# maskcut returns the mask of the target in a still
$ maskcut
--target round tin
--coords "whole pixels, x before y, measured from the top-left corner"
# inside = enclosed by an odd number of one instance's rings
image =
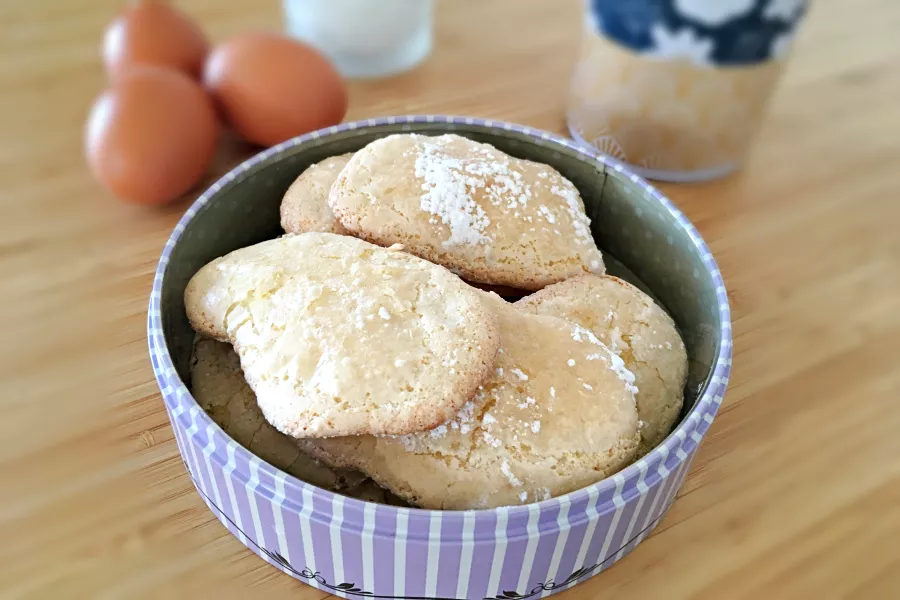
[[[445,116],[403,116],[353,122],[307,134],[261,152],[222,177],[189,208],[166,243],[156,273],[150,298],[148,333],[151,360],[183,461],[201,497],[229,530],[268,563],[316,588],[347,598],[440,599],[484,598],[515,599],[543,597],[570,587],[614,564],[647,537],[671,505],[689,470],[691,461],[722,400],[731,366],[731,325],[725,287],[712,255],[695,228],[676,207],[649,184],[616,161],[547,132],[497,121]],[[198,406],[188,388],[193,334],[184,313],[183,292],[188,279],[205,263],[229,251],[280,235],[278,213],[281,196],[293,179],[309,165],[329,156],[355,150],[377,138],[400,132],[435,134],[451,132],[489,143],[510,154],[550,164],[580,188],[600,248],[660,301],[676,320],[691,360],[682,419],[664,442],[643,458],[611,477],[576,492],[534,504],[476,511],[433,511],[374,504],[339,495],[305,483],[269,465],[229,438]]]

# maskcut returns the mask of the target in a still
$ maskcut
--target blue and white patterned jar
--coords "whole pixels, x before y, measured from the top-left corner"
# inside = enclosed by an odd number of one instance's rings
[[[569,128],[574,138],[632,165],[637,171],[650,178],[677,181],[691,181],[716,178],[735,169],[744,158],[763,117],[768,100],[780,76],[790,45],[807,10],[807,0],[587,0],[580,57],[572,79],[568,114]]]

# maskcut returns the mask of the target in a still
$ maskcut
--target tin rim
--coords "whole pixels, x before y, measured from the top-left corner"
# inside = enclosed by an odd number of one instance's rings
[[[700,254],[715,287],[718,302],[719,334],[714,368],[704,383],[699,397],[689,412],[663,442],[646,455],[610,477],[570,493],[539,502],[523,505],[471,510],[441,510],[397,507],[374,503],[382,510],[419,516],[428,520],[436,512],[447,518],[475,518],[474,532],[482,531],[477,525],[480,520],[494,521],[494,516],[502,512],[509,519],[521,520],[522,526],[517,536],[507,531],[505,539],[526,535],[524,523],[529,514],[537,511],[544,512],[584,502],[594,515],[569,513],[568,528],[609,512],[629,499],[622,494],[626,482],[637,481],[639,487],[650,487],[669,477],[694,451],[712,422],[722,401],[730,373],[732,358],[732,332],[729,303],[722,276],[709,248],[695,227],[679,209],[653,186],[616,159],[550,132],[498,120],[444,115],[407,115],[360,120],[310,132],[264,150],[238,165],[210,186],[188,209],[176,225],[166,243],[155,271],[148,313],[148,341],[153,370],[164,400],[170,407],[185,399],[191,408],[172,415],[174,421],[190,417],[199,420],[200,430],[210,431],[215,446],[226,449],[249,463],[255,463],[275,481],[283,481],[286,506],[295,504],[296,499],[311,494],[330,503],[338,498],[345,511],[362,512],[369,502],[345,496],[305,482],[270,465],[233,440],[199,406],[176,371],[164,337],[162,326],[161,294],[170,256],[188,224],[206,204],[222,190],[282,152],[346,131],[376,128],[388,125],[424,125],[435,123],[517,132],[526,136],[539,145],[561,147],[577,153],[581,159],[596,162],[628,179],[668,212],[689,237]],[[411,526],[406,536],[410,539],[429,536],[427,531],[416,533]],[[226,467],[221,454],[215,453],[209,457],[220,468]],[[308,518],[329,523],[331,516],[317,518],[314,510]],[[268,485],[259,482],[258,487],[274,492]],[[245,479],[236,469],[230,474]],[[608,499],[599,504],[598,499],[608,495]],[[675,465],[667,464],[674,455]]]

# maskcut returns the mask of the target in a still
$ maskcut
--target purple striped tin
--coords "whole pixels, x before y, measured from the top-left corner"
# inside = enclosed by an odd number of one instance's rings
[[[645,539],[670,507],[687,474],[692,459],[721,402],[731,367],[731,327],[728,302],[722,278],[707,245],[684,215],[652,186],[616,161],[553,134],[503,122],[447,116],[403,116],[356,121],[298,137],[256,155],[221,178],[190,207],[175,228],[161,255],[150,298],[148,333],[151,360],[183,461],[201,497],[225,526],[248,547],[278,569],[314,587],[347,598],[442,599],[516,599],[544,597],[566,589],[614,564]],[[608,223],[637,223],[648,239],[660,238],[672,251],[641,255],[635,244],[621,243],[618,251],[629,258],[629,269],[647,262],[646,273],[655,273],[685,309],[698,313],[689,297],[701,298],[707,307],[696,327],[707,340],[691,361],[701,361],[693,403],[669,437],[649,454],[613,476],[581,490],[535,504],[475,511],[433,511],[374,504],[332,493],[299,480],[267,464],[230,439],[198,406],[184,382],[184,344],[177,343],[182,307],[175,304],[190,273],[171,284],[173,265],[181,261],[178,244],[199,244],[214,233],[194,227],[218,198],[234,186],[266,185],[262,165],[270,165],[278,174],[278,162],[319,148],[318,161],[334,140],[360,147],[369,139],[397,131],[455,132],[485,139],[507,137],[512,154],[542,153],[549,160],[577,161],[603,175],[608,192],[618,194],[619,203],[600,203],[592,218]],[[680,252],[696,267],[670,269],[666,262]],[[300,172],[296,168],[281,178],[288,182]]]

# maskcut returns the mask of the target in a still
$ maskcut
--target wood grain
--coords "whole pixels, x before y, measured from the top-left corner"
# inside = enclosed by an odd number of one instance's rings
[[[611,598],[896,598],[900,587],[900,351],[900,167],[900,4],[886,0],[818,0],[814,5],[747,167],[728,179],[704,185],[661,186],[699,227],[719,261],[732,297],[736,353],[731,388],[676,504],[654,534],[626,559],[603,574],[557,597],[572,600]],[[97,52],[102,30],[120,4],[111,0],[73,0],[65,2],[10,2],[0,5],[0,279],[3,283],[0,358],[0,589],[5,597],[250,597],[318,599],[325,595],[280,573],[249,552],[218,523],[194,491],[181,464],[147,358],[144,316],[155,263],[166,237],[191,198],[157,211],[119,205],[90,180],[81,154],[83,118],[104,81]],[[578,0],[440,2],[435,52],[426,65],[401,77],[352,85],[350,118],[417,112],[495,117],[561,132],[567,83],[576,49],[580,6]],[[278,2],[192,0],[179,3],[218,40],[245,29],[281,27]],[[208,181],[253,151],[234,142],[225,146]]]

